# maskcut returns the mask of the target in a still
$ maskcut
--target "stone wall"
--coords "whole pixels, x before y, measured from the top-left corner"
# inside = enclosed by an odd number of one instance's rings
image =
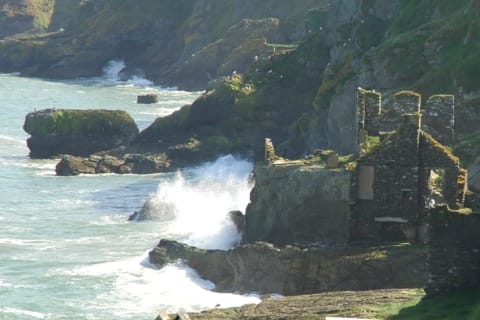
[[[455,114],[454,95],[435,95],[428,98],[426,105],[423,109],[422,126],[422,130],[431,134],[437,140],[443,144],[448,144],[450,145],[454,143],[454,135],[455,131],[454,127],[455,123],[454,112]]]
[[[426,209],[440,201],[445,202],[452,208],[458,208],[458,202],[463,203],[466,183],[466,171],[459,168],[459,159],[455,156],[444,146],[428,134],[420,130],[422,120],[421,113],[404,114],[400,128],[394,133],[380,143],[376,149],[359,158],[357,168],[358,176],[354,177],[352,185],[352,199],[357,199],[356,203],[352,208],[351,238],[361,240],[397,240],[424,241]],[[443,183],[437,186],[432,183],[435,171],[442,172]],[[404,94],[401,99],[409,100],[412,108],[417,106],[416,96]],[[441,193],[441,199],[432,199],[435,193]]]
[[[422,105],[422,97],[419,93],[412,91],[400,91],[392,95],[385,104],[382,104],[382,95],[374,90],[366,90],[359,87],[357,91],[358,133],[358,142],[360,144],[365,142],[366,135],[373,136],[379,135],[379,132],[389,132],[397,129],[401,121],[401,117],[405,114],[422,113],[422,130],[430,134],[441,143],[450,145],[454,143],[455,133],[455,108],[453,95],[435,95],[431,96],[427,99],[426,103]]]
[[[429,275],[429,279],[426,288],[427,295],[434,295],[451,291],[469,289],[480,289],[480,217],[479,213],[464,214],[447,210],[446,206],[431,209],[427,243],[429,254],[427,258],[427,264]]]
[[[345,245],[348,240],[350,175],[349,171],[337,169],[330,169],[317,165],[286,164],[282,165],[260,166],[255,167],[255,186],[251,193],[250,202],[246,211],[246,242],[267,241],[279,245],[295,243],[303,244],[320,243],[328,245]]]
[[[358,96],[358,101],[357,99],[358,107],[358,125],[360,129],[364,129],[369,135],[378,135],[379,129],[379,117],[381,113],[382,103],[382,95],[374,90],[365,90],[359,87],[357,92]]]

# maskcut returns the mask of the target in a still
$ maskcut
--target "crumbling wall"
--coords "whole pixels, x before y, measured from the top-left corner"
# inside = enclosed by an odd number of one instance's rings
[[[358,124],[359,128],[364,129],[370,135],[378,135],[379,131],[379,118],[381,113],[382,105],[382,95],[374,90],[365,90],[359,87],[357,92],[358,96]]]
[[[444,144],[450,145],[454,143],[455,133],[454,125],[455,127],[455,112],[454,95],[434,95],[429,97],[425,105],[422,109],[423,116],[422,119],[422,130],[430,134],[441,143]]]
[[[447,210],[449,209],[445,206],[432,209],[430,213],[427,244],[429,253],[427,260],[427,266],[429,275],[429,279],[425,289],[428,295],[434,295],[451,291],[469,289],[480,289],[480,213],[461,213]]]
[[[350,171],[338,169],[331,170],[317,165],[285,164],[281,165],[257,166],[254,171],[255,185],[250,196],[250,202],[246,210],[246,228],[245,233],[247,242],[265,241],[280,245],[295,243],[304,244],[321,243],[327,245],[345,245],[349,238],[348,229],[350,209]]]
[[[419,93],[412,91],[401,91],[394,94],[392,98],[393,98],[393,102],[392,106],[396,113],[400,115],[407,114],[419,113],[421,110],[421,96]]]
[[[445,170],[443,195],[450,208],[457,208],[457,203],[459,199],[464,197],[458,194],[463,192],[465,188],[465,183],[463,183],[463,188],[458,186],[465,174],[465,170],[460,170],[460,162],[459,158],[455,156],[445,147],[428,134],[422,132],[420,139],[420,161],[424,169],[432,169],[441,168]]]

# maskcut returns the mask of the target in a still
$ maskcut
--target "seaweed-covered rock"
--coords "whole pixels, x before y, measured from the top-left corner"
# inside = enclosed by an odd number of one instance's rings
[[[27,140],[27,144],[30,149],[30,156],[33,158],[46,158],[61,154],[69,154],[77,156],[86,156],[96,152],[113,148],[127,144],[133,140],[138,134],[138,129],[134,121],[126,111],[114,110],[84,110],[44,109],[46,110],[37,111],[30,113],[26,116],[23,129],[32,136]]]

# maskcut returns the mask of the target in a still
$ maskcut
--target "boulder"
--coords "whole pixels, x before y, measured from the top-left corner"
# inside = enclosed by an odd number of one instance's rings
[[[113,148],[130,143],[138,135],[138,129],[134,121],[126,111],[114,110],[86,110],[46,109],[45,110],[37,111],[30,113],[26,116],[23,129],[32,136],[26,141],[30,151],[31,158],[46,158],[61,154],[68,154],[76,156],[87,156],[96,152]]]
[[[56,166],[56,174],[60,176],[72,176],[82,174],[95,174],[96,172],[97,163],[90,161],[80,157],[69,156],[67,155],[62,158],[60,162]]]
[[[343,249],[304,248],[293,246],[279,248],[264,242],[244,245],[227,251],[217,250],[204,250],[173,241],[162,239],[156,248],[149,253],[150,261],[158,266],[175,262],[179,259],[184,261],[197,271],[201,277],[214,282],[218,291],[277,293],[288,295],[347,290],[361,290],[387,288],[422,288],[426,281],[425,251],[414,249],[409,245],[403,246],[363,247],[351,247]]]
[[[228,214],[229,217],[234,224],[237,229],[238,233],[242,235],[242,239],[244,237],[245,229],[245,215],[240,211],[236,210],[234,211],[230,211]]]
[[[148,94],[144,95],[141,95],[137,96],[137,103],[140,104],[150,104],[157,103],[159,100],[158,95],[154,94]]]

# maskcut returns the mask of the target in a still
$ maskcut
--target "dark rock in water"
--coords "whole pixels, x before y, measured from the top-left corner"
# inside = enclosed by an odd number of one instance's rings
[[[176,208],[173,203],[157,200],[155,196],[152,196],[145,202],[141,210],[135,212],[129,217],[128,221],[139,221],[148,220],[163,221],[174,220],[176,212]]]
[[[245,231],[245,218],[244,214],[240,211],[233,211],[229,212],[229,217],[236,227],[238,232],[242,235],[242,239],[243,238]]]
[[[141,95],[137,96],[137,103],[140,104],[151,104],[159,102],[158,95],[154,94],[147,94],[145,95]]]
[[[425,252],[418,247],[414,251],[410,246],[354,247],[330,249],[290,247],[277,248],[268,243],[259,242],[238,247],[227,251],[217,250],[204,250],[173,241],[163,239],[149,254],[151,262],[159,266],[174,262],[181,258],[199,273],[202,278],[214,281],[217,291],[226,291],[276,293],[288,295],[347,290],[359,290],[389,288],[414,288],[423,287],[426,281]]]
[[[30,151],[31,158],[46,158],[61,154],[70,154],[76,156],[86,156],[104,150],[110,149],[130,143],[138,134],[138,129],[133,119],[125,111],[115,110],[81,110],[47,109],[30,113],[26,116],[23,129],[32,136],[26,141]]]
[[[168,158],[162,154],[128,154],[120,158],[115,157],[107,154],[105,155],[94,154],[87,158],[77,157],[68,155],[63,157],[56,167],[56,174],[60,176],[69,176],[83,174],[94,174],[111,173],[126,174],[130,173],[141,174],[149,174],[163,172],[167,171],[170,165]]]
[[[136,211],[128,217],[128,221],[138,221],[139,219],[139,211]]]
[[[97,164],[93,162],[88,161],[83,158],[71,156],[64,156],[61,160],[56,166],[56,174],[60,176],[70,176],[82,174],[96,174],[96,168]]]

